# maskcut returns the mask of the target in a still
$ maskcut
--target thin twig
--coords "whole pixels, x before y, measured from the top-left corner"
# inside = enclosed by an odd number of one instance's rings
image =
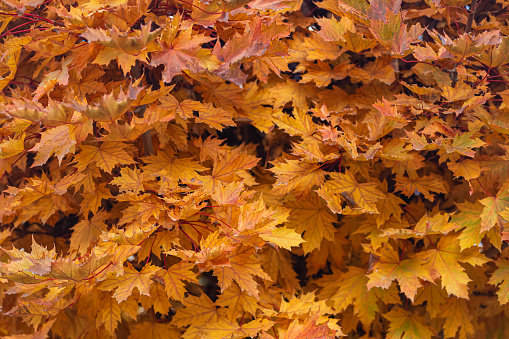
[[[468,17],[467,23],[465,28],[465,32],[468,33],[471,31],[475,16],[477,7],[477,0],[472,0],[472,2],[470,6],[470,13]]]

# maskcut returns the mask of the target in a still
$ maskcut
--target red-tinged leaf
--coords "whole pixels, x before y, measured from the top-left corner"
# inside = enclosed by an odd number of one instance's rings
[[[163,78],[163,82],[170,82],[175,75],[179,74],[184,70],[188,70],[194,73],[202,72],[208,69],[212,70],[218,66],[219,62],[215,56],[209,50],[201,48],[201,45],[211,41],[213,39],[204,35],[193,35],[193,31],[192,27],[181,30],[177,33],[177,30],[175,26],[179,26],[180,17],[176,15],[170,27],[163,30],[161,37],[162,47],[162,51],[155,53],[153,56],[150,64],[154,66],[164,65]]]

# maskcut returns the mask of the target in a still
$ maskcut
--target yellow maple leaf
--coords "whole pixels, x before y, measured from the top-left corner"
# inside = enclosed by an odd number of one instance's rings
[[[434,201],[434,195],[429,192],[443,193],[447,193],[444,186],[443,182],[441,178],[435,175],[429,175],[422,177],[412,177],[414,178],[404,177],[396,178],[396,190],[400,191],[404,194],[409,197],[416,193],[420,194],[422,193],[427,200]]]
[[[246,291],[242,291],[238,286],[238,285],[234,283],[223,292],[218,298],[215,304],[223,307],[227,307],[226,314],[227,318],[231,321],[236,321],[239,317],[243,317],[245,313],[255,316],[256,312],[259,307],[258,303],[258,299],[254,297],[249,295]]]
[[[121,308],[118,301],[112,297],[111,293],[106,292],[102,292],[98,297],[98,312],[96,316],[96,322],[97,326],[103,325],[106,330],[110,335],[114,335],[114,334],[119,322],[121,321]]]
[[[252,337],[259,333],[272,327],[274,322],[268,319],[256,319],[250,322],[240,325],[235,322],[230,321],[225,318],[221,318],[216,322],[209,322],[205,324],[197,326],[198,330],[202,332],[204,337],[213,339],[230,338],[239,338]]]
[[[464,262],[473,265],[481,265],[488,261],[488,260],[477,248],[473,247],[464,251],[460,251],[460,246],[458,242],[458,235],[452,234],[448,234],[440,239],[435,248],[418,253],[414,256],[418,259],[424,260],[423,267],[428,270],[432,279],[436,279],[441,277],[442,285],[449,293],[462,298],[468,299],[468,293],[467,284],[470,280],[464,269],[459,263]]]
[[[171,303],[168,298],[167,294],[164,287],[161,284],[155,283],[150,286],[150,296],[140,295],[139,300],[145,309],[152,307],[155,312],[162,314],[166,314],[171,307]]]
[[[254,279],[254,277],[260,277],[263,279],[270,280],[270,278],[263,270],[259,261],[255,258],[253,249],[245,246],[241,246],[228,255],[229,264],[213,267],[213,273],[218,279],[218,284],[222,292],[231,285],[234,280],[242,290],[247,292],[251,296],[257,297],[259,293],[258,289],[258,285]]]
[[[207,168],[201,165],[192,158],[180,158],[174,155],[160,151],[157,155],[153,155],[141,159],[148,164],[143,169],[149,176],[163,176],[171,178],[174,180],[184,180],[189,181],[196,180],[197,172],[205,171]]]
[[[340,336],[345,336],[341,329],[333,319],[328,319],[322,316],[320,316],[322,312],[313,312],[302,322],[297,319],[292,321],[286,330],[282,334],[280,337],[286,339],[296,339],[319,338],[336,338]]]
[[[322,184],[325,178],[325,171],[323,171],[319,165],[315,164],[301,162],[297,160],[287,160],[284,162],[275,163],[273,167],[269,169],[276,174],[277,180],[273,187],[274,194],[284,194],[293,193],[298,199],[308,195],[314,187]]]
[[[330,173],[330,180],[326,181],[318,191],[319,193],[326,189],[336,195],[346,195],[352,199],[357,205],[361,212],[373,213],[377,213],[376,202],[381,199],[386,199],[386,196],[378,189],[379,183],[358,183],[354,176],[350,171],[346,170],[345,174],[339,173]]]
[[[298,247],[301,243],[306,242],[302,238],[300,234],[296,232],[292,229],[290,229],[283,227],[278,227],[273,229],[268,233],[261,233],[260,236],[262,239],[266,241],[288,250],[291,250],[292,247]]]
[[[198,283],[196,275],[191,269],[196,265],[189,263],[180,263],[170,267],[157,275],[157,277],[162,279],[165,289],[167,296],[172,299],[180,301],[184,300],[186,290],[183,280],[190,281],[188,282]]]
[[[118,142],[104,142],[98,147],[90,145],[80,145],[81,152],[76,155],[74,159],[77,164],[78,170],[82,171],[92,163],[94,163],[100,168],[106,172],[110,173],[117,164],[130,164],[134,162],[132,158],[125,150],[128,145]]]
[[[181,337],[181,331],[176,327],[170,324],[156,322],[146,321],[132,325],[134,326],[131,329],[131,333],[127,339],[143,339],[147,338],[160,339],[177,338]]]
[[[333,213],[329,210],[322,199],[316,194],[311,194],[308,198],[300,200],[301,201],[286,204],[285,206],[291,209],[289,221],[286,224],[287,227],[296,229],[297,233],[303,234],[303,238],[305,241],[303,244],[304,253],[309,253],[315,249],[319,249],[323,239],[334,240],[334,228],[333,224],[337,219]]]
[[[433,331],[426,325],[423,317],[412,313],[401,308],[396,308],[387,313],[383,314],[384,317],[390,321],[389,330],[387,334],[387,338],[396,339],[426,338],[430,339],[433,335]]]
[[[70,240],[70,248],[71,252],[77,252],[81,257],[85,254],[90,247],[92,245],[99,240],[99,236],[106,230],[108,226],[103,222],[108,218],[108,214],[104,211],[100,211],[92,216],[90,220],[85,219],[74,225],[73,229],[73,233]]]
[[[431,281],[432,279],[428,270],[422,267],[422,261],[419,259],[409,259],[401,260],[397,252],[392,247],[383,247],[380,252],[378,260],[372,268],[372,272],[368,275],[369,281],[367,284],[367,288],[369,289],[375,286],[383,288],[389,288],[393,280],[397,280],[402,292],[413,302],[418,288],[422,285],[420,280],[424,280]]]
[[[449,297],[441,309],[441,316],[445,318],[444,331],[444,335],[449,338],[454,337],[458,334],[460,339],[467,339],[476,333],[472,322],[472,316],[467,304],[466,300],[461,299],[454,297]]]
[[[198,326],[209,323],[217,323],[220,319],[224,317],[224,310],[216,307],[216,305],[212,302],[208,296],[202,293],[200,297],[189,295],[181,303],[185,306],[182,308],[178,308],[175,315],[172,319],[172,324],[182,327],[191,325]]]
[[[111,275],[105,280],[98,284],[99,290],[108,291],[115,289],[113,296],[118,302],[126,300],[132,293],[135,286],[141,294],[150,295],[150,287],[153,282],[149,278],[161,269],[160,267],[149,265],[146,266],[139,272],[133,268],[129,263],[122,275],[116,276]]]
[[[441,310],[441,306],[446,302],[447,294],[441,286],[440,281],[435,283],[426,283],[422,289],[419,289],[415,298],[415,304],[422,304],[426,301],[426,309],[430,314],[431,318],[435,318],[439,316]]]
[[[310,312],[314,313],[327,314],[332,314],[335,312],[326,304],[326,300],[315,300],[317,297],[314,292],[309,292],[311,293],[304,294],[298,297],[291,298],[288,302],[282,298],[280,309],[280,313],[284,313],[290,318],[295,318],[301,316]]]

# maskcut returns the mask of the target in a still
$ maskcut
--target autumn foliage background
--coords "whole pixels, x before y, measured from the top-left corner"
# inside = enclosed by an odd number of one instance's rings
[[[276,1],[272,0],[76,0],[4,0],[0,6],[0,232],[0,334],[6,338],[271,338],[332,338],[343,335],[353,338],[509,338],[509,234],[506,227],[509,220],[509,50],[508,3],[504,0],[371,0]]]

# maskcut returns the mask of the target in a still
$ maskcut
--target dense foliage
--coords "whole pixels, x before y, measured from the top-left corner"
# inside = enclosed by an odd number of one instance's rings
[[[509,338],[509,248],[509,104],[509,4],[504,0],[338,0],[308,1],[250,0],[4,0],[0,6],[0,245],[2,249],[0,264],[0,334],[9,338],[243,338],[332,338],[343,335],[353,338]]]

